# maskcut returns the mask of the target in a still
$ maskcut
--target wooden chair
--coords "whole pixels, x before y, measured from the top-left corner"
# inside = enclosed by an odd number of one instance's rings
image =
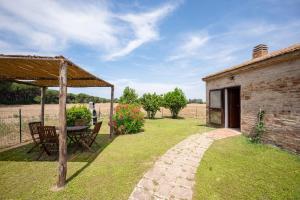
[[[58,134],[56,131],[56,130],[55,126],[39,126],[38,129],[40,135],[40,139],[43,150],[40,155],[38,159],[40,158],[44,151],[49,155],[50,155],[53,153],[57,153],[59,149],[59,141]]]
[[[92,151],[91,147],[95,142],[97,145],[96,141],[95,141],[98,134],[102,125],[102,120],[101,122],[97,122],[95,125],[93,130],[81,135],[81,137],[79,139],[79,143],[84,147],[90,151],[93,152],[93,149]]]
[[[40,146],[40,139],[38,129],[38,127],[42,126],[42,123],[40,122],[30,122],[29,125],[28,123],[30,132],[33,142],[34,146],[26,153],[28,153],[32,152],[35,148]]]

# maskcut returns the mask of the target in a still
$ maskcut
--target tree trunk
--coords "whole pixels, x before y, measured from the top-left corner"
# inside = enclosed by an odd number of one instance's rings
[[[67,165],[67,137],[66,116],[66,107],[67,87],[67,63],[63,62],[61,62],[59,74],[59,92],[60,90],[59,97],[59,127],[60,131],[59,138],[59,159],[58,174],[58,178],[57,187],[59,188],[64,187],[65,183],[66,183]]]
[[[150,111],[147,111],[147,118],[150,119],[151,118]]]

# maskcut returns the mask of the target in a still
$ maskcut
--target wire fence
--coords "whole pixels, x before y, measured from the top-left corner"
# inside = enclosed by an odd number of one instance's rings
[[[29,122],[40,121],[40,105],[29,105],[27,106],[16,106],[0,107],[0,149],[6,148],[15,145],[26,142],[32,140],[29,129],[28,124]],[[196,118],[204,122],[205,120],[205,105],[197,104],[190,104],[179,113],[179,117],[190,118]],[[58,105],[46,105],[45,115],[44,119],[46,125],[58,126]],[[96,110],[98,118],[104,118],[108,117],[110,113],[110,109],[109,104],[96,104]],[[169,110],[162,107],[156,114],[156,118],[171,117],[171,114]]]
[[[4,148],[32,140],[29,130],[28,124],[29,122],[40,121],[40,116],[32,115],[31,116],[25,111],[21,109],[16,110],[18,111],[0,111],[0,149]],[[53,125],[57,125],[58,123],[58,115],[54,114],[53,115],[49,114],[45,114],[45,124]]]

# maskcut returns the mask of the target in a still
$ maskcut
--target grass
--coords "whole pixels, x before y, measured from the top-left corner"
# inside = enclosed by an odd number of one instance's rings
[[[194,199],[209,199],[213,200],[224,199],[231,199],[229,200],[239,199],[300,199],[300,157],[270,146],[250,143],[246,138],[242,136],[230,138],[222,140],[216,141],[205,154],[197,171],[196,180],[196,185],[194,188]]]
[[[205,126],[201,126],[198,120],[190,119],[180,120],[167,119],[146,120],[144,132],[132,135],[125,135],[110,139],[107,134],[108,129],[105,125],[96,141],[101,144],[101,148],[93,147],[96,153],[91,153],[87,152],[71,154],[68,163],[68,182],[67,186],[64,190],[57,192],[52,192],[51,189],[55,184],[57,177],[57,163],[46,156],[42,158],[42,161],[35,161],[38,152],[30,154],[24,153],[29,149],[31,145],[24,146],[19,148],[0,153],[0,199],[99,199],[103,200],[108,199],[127,199],[135,186],[145,171],[151,167],[158,156],[162,155],[165,151],[191,134],[202,131],[203,132],[209,130]],[[103,125],[107,124],[106,120]]]

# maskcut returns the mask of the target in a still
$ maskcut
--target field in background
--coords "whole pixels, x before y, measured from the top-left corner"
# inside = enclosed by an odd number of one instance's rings
[[[0,148],[4,148],[13,145],[30,140],[31,138],[28,127],[28,123],[34,121],[39,121],[40,111],[40,105],[36,104],[34,105],[0,105]],[[180,117],[189,118],[196,118],[204,122],[206,114],[205,104],[188,104],[187,107],[182,110],[179,115]],[[45,124],[57,126],[58,124],[58,114],[59,110],[57,104],[45,104]],[[96,105],[96,110],[98,117],[103,118],[109,116],[110,108],[110,103],[100,103]],[[161,107],[161,111],[157,113],[156,118],[166,117],[170,117],[170,113],[168,109],[162,108]],[[75,104],[68,104],[67,107],[73,106]],[[118,106],[114,103],[114,107]],[[82,104],[87,106],[89,104]],[[21,111],[21,118],[20,115],[20,109]]]

